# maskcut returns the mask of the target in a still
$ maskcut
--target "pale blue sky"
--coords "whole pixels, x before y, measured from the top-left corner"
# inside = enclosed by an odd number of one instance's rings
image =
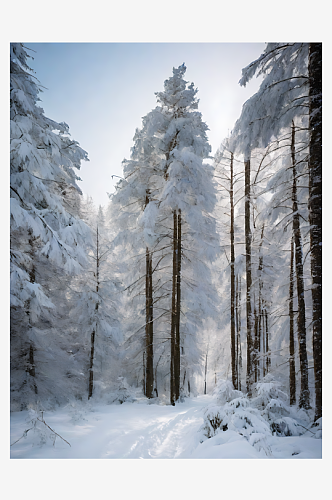
[[[243,103],[258,89],[261,79],[253,79],[245,89],[238,85],[242,69],[261,54],[265,47],[264,43],[26,43],[37,53],[29,52],[34,58],[30,63],[42,85],[48,88],[41,95],[41,105],[49,118],[59,122],[64,121],[69,125],[71,134],[88,153],[90,161],[83,163],[80,175],[83,181],[79,183],[84,193],[92,196],[96,204],[105,204],[109,201],[106,192],[112,192],[116,178],[112,182],[111,175],[122,175],[121,161],[129,156],[136,127],[141,127],[141,118],[156,106],[155,92],[163,90],[163,82],[172,75],[172,68],[185,63],[188,69],[184,77],[198,88],[199,110],[210,129],[208,135],[213,155],[224,138],[232,128],[241,111]]]

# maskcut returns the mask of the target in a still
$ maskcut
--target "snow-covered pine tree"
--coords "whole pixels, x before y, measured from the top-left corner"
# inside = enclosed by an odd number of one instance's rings
[[[239,182],[243,177],[243,172],[234,163],[234,154],[229,149],[229,142],[227,138],[219,148],[214,159],[215,177],[220,191],[219,196],[221,199],[221,208],[218,212],[221,233],[229,233],[230,237],[225,240],[224,245],[225,254],[230,266],[230,335],[232,382],[235,389],[239,389],[240,386],[239,359],[241,344],[239,327],[240,323],[237,314],[238,289],[236,291],[236,273],[235,264],[236,256],[235,245],[238,238],[237,232],[238,228],[235,221],[237,210],[236,204],[240,201],[237,195],[239,191]],[[222,215],[227,215],[226,220]],[[238,275],[237,277],[237,283],[239,286]],[[228,254],[230,258],[228,261]]]
[[[322,274],[322,112],[322,43],[270,43],[260,57],[243,70],[243,76],[239,83],[245,85],[257,72],[266,73],[264,93],[269,97],[270,103],[269,109],[261,109],[257,114],[257,119],[261,121],[265,129],[265,141],[269,139],[272,129],[275,136],[280,129],[290,125],[293,117],[306,114],[303,127],[309,130],[308,142],[309,146],[308,164],[309,170],[309,198],[308,202],[310,226],[310,244],[311,260],[313,323],[313,349],[315,380],[315,419],[321,418],[322,412]],[[269,100],[260,98],[261,103]],[[258,100],[255,105],[261,106]],[[306,121],[309,115],[309,123]]]
[[[50,321],[47,312],[55,308],[47,289],[45,277],[52,273],[72,273],[81,272],[83,266],[87,261],[82,246],[83,241],[89,238],[89,229],[77,216],[76,196],[72,193],[80,190],[75,182],[80,179],[75,173],[75,169],[80,169],[81,160],[87,160],[87,153],[80,148],[77,142],[70,138],[67,124],[54,122],[45,116],[42,108],[37,105],[41,90],[39,82],[33,75],[27,63],[28,55],[22,43],[13,43],[10,47],[10,115],[11,137],[10,148],[11,170],[10,187],[11,227],[11,344],[13,393],[22,388],[22,401],[25,405],[38,391],[38,379],[41,380],[41,366],[37,366],[36,353],[42,359],[42,348],[38,349],[43,343],[42,334],[43,325]],[[44,376],[43,381],[45,388],[48,383]]]
[[[277,137],[290,131],[293,119],[299,129],[308,130],[308,116],[306,112],[308,105],[308,60],[309,44],[297,43],[272,43],[267,45],[265,51],[259,58],[244,69],[240,84],[245,85],[255,73],[263,73],[265,77],[258,92],[244,104],[241,116],[234,128],[231,140],[233,150],[248,157],[248,152],[260,147],[264,148]],[[304,388],[300,400],[301,406],[307,407],[309,403],[309,392]],[[306,335],[304,326],[305,322],[301,322],[299,334],[302,346],[306,343],[305,339]],[[304,361],[301,366],[303,380],[308,378],[307,365]],[[300,272],[299,268],[295,268]]]
[[[143,120],[142,130],[136,129],[130,160],[123,160],[123,172],[124,178],[118,182],[115,193],[110,196],[111,202],[108,208],[108,216],[112,221],[117,234],[112,244],[119,253],[119,262],[122,269],[120,276],[124,288],[128,291],[132,298],[130,307],[131,311],[129,321],[122,326],[127,333],[126,346],[130,349],[134,346],[134,355],[130,356],[128,360],[131,364],[135,359],[143,357],[143,392],[150,399],[154,394],[154,350],[158,343],[154,337],[154,327],[156,320],[154,316],[153,276],[162,260],[155,247],[156,243],[160,243],[163,237],[155,234],[156,204],[156,194],[160,186],[162,175],[160,168],[161,157],[156,144],[158,140],[156,133],[163,118],[157,110],[152,110]],[[143,308],[142,300],[145,296],[145,318],[142,314]],[[141,370],[141,361],[135,364],[135,370]],[[156,254],[157,262],[153,266],[153,258]]]
[[[153,339],[153,345],[164,352],[163,343],[171,341],[170,364],[171,368],[170,385],[170,397],[173,405],[180,395],[180,384],[181,364],[188,367],[186,377],[194,367],[200,365],[200,353],[196,340],[203,320],[213,314],[213,300],[214,292],[207,263],[216,256],[218,240],[212,215],[215,201],[215,192],[211,166],[202,162],[210,153],[206,135],[207,126],[202,122],[201,115],[197,110],[196,89],[182,78],[187,68],[183,65],[173,71],[173,76],[165,82],[165,91],[156,93],[159,105],[144,118],[142,130],[136,132],[131,159],[124,162],[124,178],[118,184],[116,193],[112,197],[114,218],[119,226],[119,233],[115,241],[129,251],[132,246],[137,257],[135,262],[131,256],[132,277],[125,276],[127,286],[136,290],[135,298],[139,302],[139,294],[148,273],[143,267],[147,254],[145,249],[149,247],[149,256],[154,256],[156,262],[152,268],[155,278],[152,300],[153,307],[157,312],[150,320],[158,337]],[[146,351],[146,345],[141,341],[141,349]],[[130,340],[137,339],[137,335],[130,335]],[[148,325],[148,315],[142,327]],[[166,330],[170,323],[170,335]]]
[[[114,277],[115,267],[112,256],[111,233],[105,218],[104,211],[100,205],[97,211],[91,198],[87,197],[81,201],[81,217],[91,229],[92,237],[85,247],[89,260],[89,264],[81,275],[76,277],[71,293],[73,303],[70,315],[71,320],[86,349],[86,354],[84,366],[86,386],[89,400],[97,388],[98,395],[104,394],[111,389],[119,375],[117,360],[117,349],[121,339],[117,309],[118,304],[116,282]]]
[[[216,257],[218,250],[218,241],[214,219],[212,214],[216,200],[216,194],[213,179],[213,168],[208,164],[203,162],[209,155],[211,149],[206,136],[207,126],[202,120],[201,113],[197,111],[198,106],[197,93],[193,83],[189,85],[183,78],[186,68],[184,64],[177,68],[173,68],[173,76],[164,82],[164,91],[156,93],[157,99],[161,106],[161,112],[166,118],[164,131],[159,129],[160,139],[160,146],[164,153],[163,168],[165,181],[158,196],[158,208],[172,233],[171,239],[173,248],[172,265],[171,330],[171,364],[170,398],[172,405],[180,396],[180,386],[181,358],[190,358],[195,353],[192,349],[195,344],[194,340],[204,319],[214,315],[213,306],[214,293],[208,263]],[[181,345],[184,351],[181,356]]]

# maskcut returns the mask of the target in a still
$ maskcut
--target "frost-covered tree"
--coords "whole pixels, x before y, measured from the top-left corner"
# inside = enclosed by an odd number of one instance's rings
[[[89,229],[77,215],[79,206],[75,193],[81,191],[75,182],[79,179],[74,170],[80,168],[81,160],[87,160],[87,153],[80,148],[77,142],[70,138],[67,124],[54,122],[45,116],[42,108],[37,105],[41,88],[27,63],[28,55],[22,43],[13,43],[10,47],[10,124],[11,128],[10,155],[11,259],[11,300],[12,366],[16,373],[12,378],[14,384],[19,380],[18,386],[23,387],[31,386],[32,392],[38,393],[38,379],[41,375],[41,366],[36,365],[36,349],[42,355],[42,328],[50,320],[49,313],[55,308],[47,286],[47,277],[58,272],[71,274],[80,272],[87,261],[82,243],[89,238]]]
[[[250,133],[260,137],[265,145],[285,127],[290,127],[293,119],[303,117],[303,127],[308,129],[309,153],[308,157],[309,179],[309,196],[308,203],[310,226],[310,242],[311,262],[313,322],[313,350],[315,377],[315,418],[320,419],[322,412],[322,289],[322,152],[322,43],[269,43],[262,55],[243,70],[243,76],[240,82],[243,86],[257,73],[265,73],[265,77],[259,97],[251,100],[251,111],[255,108],[255,112],[247,113],[247,122],[242,124]]]
[[[124,178],[119,181],[116,192],[111,198],[112,201],[109,206],[109,214],[117,230],[117,235],[113,243],[114,247],[123,248],[119,256],[122,267],[122,274],[123,285],[135,296],[131,307],[138,307],[135,323],[137,328],[137,317],[140,317],[142,323],[133,335],[133,331],[128,339],[128,343],[136,344],[136,354],[143,353],[143,386],[144,394],[150,399],[154,394],[154,348],[155,344],[154,333],[154,315],[153,276],[161,261],[155,246],[156,241],[155,237],[156,195],[161,182],[162,174],[160,170],[160,153],[156,145],[157,138],[153,135],[160,122],[161,118],[157,110],[152,110],[143,120],[142,130],[136,130],[130,160],[123,160],[123,172]],[[145,298],[145,320],[142,315],[141,298],[144,292]],[[154,254],[158,260],[153,266]],[[162,236],[158,236],[158,242],[162,241]],[[144,342],[142,336],[143,330],[145,334]],[[134,248],[134,255],[130,249]]]
[[[215,257],[217,237],[212,213],[215,201],[215,195],[211,166],[202,162],[210,153],[206,135],[207,126],[202,122],[201,114],[197,110],[198,102],[196,98],[197,90],[182,78],[187,68],[183,65],[173,71],[173,76],[165,81],[164,91],[156,93],[159,105],[144,118],[142,130],[136,132],[131,159],[124,162],[124,179],[119,182],[116,193],[112,197],[113,206],[118,210],[115,216],[119,224],[122,219],[124,231],[120,231],[116,242],[134,247],[138,260],[134,272],[141,270],[131,281],[139,295],[139,283],[146,281],[145,295],[147,300],[145,311],[152,302],[156,314],[146,315],[145,326],[152,322],[154,330],[158,333],[158,343],[170,342],[170,392],[172,405],[180,397],[181,367],[199,365],[200,355],[196,339],[203,319],[213,313],[213,292],[210,278],[208,262]],[[147,262],[152,262],[152,254],[156,262],[148,273]],[[154,285],[149,285],[151,272],[154,277]],[[147,297],[146,289],[152,291],[152,297]],[[146,270],[142,268],[144,257],[146,261]],[[151,343],[156,346],[156,337]],[[188,378],[189,369],[185,372]]]
[[[173,403],[178,399],[180,390],[180,347],[187,334],[194,337],[201,318],[209,317],[213,312],[207,298],[213,296],[212,283],[207,263],[215,258],[217,250],[217,237],[215,227],[215,221],[212,216],[216,198],[212,167],[202,161],[209,157],[210,149],[206,135],[207,126],[202,120],[201,113],[197,111],[198,106],[197,91],[192,82],[189,86],[183,77],[186,69],[184,64],[173,71],[173,76],[164,82],[164,91],[156,93],[157,99],[161,106],[161,113],[167,118],[165,130],[159,130],[161,147],[165,155],[163,165],[165,182],[159,196],[159,210],[170,222],[173,218],[172,242],[173,246],[172,269],[171,359],[171,402]],[[181,336],[181,312],[183,312],[183,328]],[[188,277],[191,282],[186,288],[186,281]],[[187,348],[183,344],[184,354]],[[189,342],[188,348],[189,352],[191,347]]]
[[[269,43],[260,57],[244,69],[240,84],[245,85],[256,74],[264,74],[264,79],[258,92],[244,104],[241,116],[234,128],[230,142],[232,150],[238,154],[242,153],[246,163],[250,162],[251,152],[258,148],[265,148],[286,134],[290,137],[293,122],[301,134],[307,134],[307,146],[311,140],[313,134],[310,128],[310,116],[308,122],[308,106],[311,117],[310,102],[317,106],[319,112],[320,100],[319,85],[316,93],[312,91],[314,78],[309,79],[308,56],[313,44],[297,43]],[[302,352],[301,356],[302,390],[300,400],[300,406],[309,406],[309,393],[307,389],[308,367],[305,360],[306,356]],[[300,337],[303,350],[306,343],[306,332],[304,314],[304,304],[301,299],[299,305],[298,321],[300,321],[298,333]],[[299,217],[295,208],[296,204],[296,194],[293,187],[293,227],[294,234],[300,235]],[[295,268],[299,281],[303,280],[302,263],[300,263],[300,253],[302,256],[301,237],[296,245],[298,263]],[[289,151],[289,167],[294,166],[294,155],[290,146]],[[316,76],[319,82],[319,51],[315,50],[318,55],[316,67]],[[320,215],[319,203],[315,197],[318,220]],[[317,367],[319,363],[318,344],[320,344],[316,341]],[[315,178],[319,185],[321,176],[316,174]],[[312,212],[309,201],[309,217]],[[309,181],[309,200],[311,195]],[[295,171],[295,180],[299,176]],[[299,295],[302,297],[300,284]],[[310,95],[314,96],[318,96],[309,99]],[[247,199],[251,196],[248,191]]]
[[[235,264],[237,252],[235,248],[238,242],[238,234],[239,228],[236,223],[236,219],[238,215],[237,205],[241,201],[239,184],[243,177],[243,171],[238,168],[239,161],[234,160],[234,155],[229,149],[229,141],[226,139],[218,150],[214,160],[215,174],[220,192],[219,195],[221,199],[221,209],[217,209],[218,219],[222,225],[219,230],[222,234],[229,235],[225,241],[223,241],[225,254],[230,267],[230,335],[231,357],[232,382],[235,389],[239,389],[241,384],[239,371],[240,367],[240,353],[241,349],[240,332],[240,325],[241,321],[238,315],[239,305],[239,298],[241,294],[239,287],[239,277],[237,273]]]
[[[91,198],[87,197],[81,201],[81,216],[91,230],[92,238],[85,246],[89,261],[83,273],[76,277],[72,289],[72,308],[70,314],[71,320],[81,338],[81,342],[86,346],[86,357],[84,366],[86,375],[85,377],[88,399],[92,397],[96,386],[99,394],[105,394],[112,386],[119,375],[117,363],[117,348],[121,338],[117,309],[118,302],[116,298],[117,293],[116,282],[114,275],[115,265],[112,258],[111,233],[105,218],[104,211],[100,205],[97,211]]]

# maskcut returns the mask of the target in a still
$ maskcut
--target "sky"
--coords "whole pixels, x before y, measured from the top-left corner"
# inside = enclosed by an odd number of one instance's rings
[[[76,43],[25,43],[32,51],[27,51],[34,59],[28,61],[44,89],[40,95],[42,107],[46,116],[58,122],[65,121],[69,126],[71,135],[88,154],[90,162],[83,162],[79,176],[83,179],[79,184],[84,194],[92,196],[96,205],[108,204],[107,192],[111,194],[118,179],[110,176],[122,176],[122,160],[129,157],[136,128],[141,127],[143,117],[157,105],[155,93],[163,90],[164,81],[172,75],[172,69],[185,63],[187,69],[185,78],[189,83],[193,82],[198,89],[199,109],[209,128],[208,137],[214,155],[222,140],[229,134],[241,112],[243,103],[258,89],[262,78],[254,78],[245,88],[238,85],[242,69],[259,56],[264,49],[266,43]]]

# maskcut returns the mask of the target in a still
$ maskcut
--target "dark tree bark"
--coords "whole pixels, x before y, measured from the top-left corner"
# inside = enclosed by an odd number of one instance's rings
[[[93,393],[93,368],[94,354],[95,334],[95,330],[92,330],[91,335],[91,343],[90,356],[89,375],[89,386],[88,399],[90,399]]]
[[[208,354],[206,353],[205,367],[205,371],[204,388],[204,393],[206,396],[207,392],[207,364]]]
[[[253,348],[252,341],[252,320],[251,297],[252,276],[251,275],[251,239],[250,216],[250,159],[245,160],[245,235],[246,269],[246,312],[247,334],[247,374],[246,379],[248,396],[251,396],[252,388],[253,367],[252,366],[252,352]]]
[[[262,248],[264,233],[264,225],[263,223],[261,234],[261,239],[259,247],[259,253],[258,280],[259,293],[258,304],[258,320],[257,331],[257,355],[262,353],[263,355],[262,361],[263,369],[263,377],[264,375],[264,339],[262,339],[262,329],[263,321],[262,316],[263,312],[262,303],[262,297],[263,281],[262,277],[263,267],[263,261]],[[259,379],[261,374],[260,369],[260,356],[257,360],[257,365],[258,377]]]
[[[152,254],[150,253],[148,248],[146,248],[146,371],[145,394],[148,399],[153,397],[153,328],[153,306],[152,299],[153,301],[152,290]]]
[[[143,351],[143,394],[146,395],[146,374],[145,357],[145,351]]]
[[[241,277],[239,278],[237,274],[236,281],[236,358],[237,380],[237,385],[236,389],[241,390],[241,376],[242,362],[241,339]]]
[[[259,357],[258,359],[259,353],[259,320],[256,308],[255,306],[254,311],[254,343],[253,360],[254,374],[254,378],[255,384],[258,380],[259,359]]]
[[[181,216],[181,210],[178,214],[174,209],[173,216],[173,266],[172,289],[172,306],[171,329],[171,404],[174,405],[179,398],[180,394],[180,320],[181,298],[181,227],[182,223]]]
[[[264,309],[264,316],[263,314],[265,321],[265,336],[266,356],[266,375],[269,371],[269,369],[271,362],[271,360],[269,354],[269,337],[268,320],[268,316],[267,311],[268,310]]]
[[[31,332],[32,328],[31,319],[30,312],[31,314],[31,303],[30,298],[26,303],[26,313],[28,317],[28,337],[30,340],[27,368],[26,370],[29,376],[33,377],[33,386],[35,394],[38,394],[37,384],[35,378],[35,359],[34,354],[35,348],[33,343],[31,340]],[[36,238],[32,236],[32,230],[28,230],[29,238],[29,242],[30,248],[28,252],[31,258],[32,265],[29,271],[29,275],[30,283],[35,283],[36,276],[35,257],[35,252]]]
[[[177,275],[177,251],[178,247],[177,234],[177,214],[174,209],[173,216],[173,264],[172,287],[172,301],[171,308],[172,306],[171,317],[171,353],[170,376],[170,401],[172,405],[175,405],[176,398],[175,379],[175,375],[176,367],[175,369],[176,347],[175,345],[176,341],[176,321],[177,317],[176,310],[176,299],[177,283],[176,279]]]
[[[315,420],[319,419],[322,415],[322,43],[309,43],[309,122],[310,134],[309,157],[309,210],[310,232],[311,258],[312,292],[313,314],[313,350],[315,385]]]
[[[154,384],[154,390],[156,397],[158,397],[158,393],[157,380],[157,369],[160,361],[162,357],[162,355],[160,355],[159,359],[156,364],[155,367]]]
[[[295,256],[297,289],[298,305],[297,323],[299,346],[301,381],[301,391],[299,401],[299,408],[310,408],[309,398],[308,375],[308,365],[306,345],[305,303],[304,296],[303,268],[302,251],[302,243],[300,227],[300,220],[298,210],[297,193],[295,139],[295,126],[293,121],[292,123],[291,150],[291,155],[293,175],[293,187],[292,191],[293,213],[293,231],[295,247]]]
[[[233,153],[231,153],[230,174],[230,196],[231,218],[230,236],[231,244],[231,259],[230,263],[231,269],[231,359],[232,379],[233,387],[237,390],[238,384],[237,377],[236,354],[235,324],[235,261],[234,238],[234,184],[233,161]]]
[[[177,278],[176,301],[176,331],[175,354],[175,364],[176,368],[175,375],[175,392],[176,400],[178,400],[180,395],[180,318],[181,296],[181,228],[181,212],[180,208],[177,217],[177,255],[176,253],[177,261]]]
[[[266,307],[266,302],[262,298],[262,305],[260,326],[261,330],[261,350],[263,354],[262,362],[263,378],[267,375],[269,367],[270,360],[268,350],[268,317]]]
[[[293,307],[294,287],[294,239],[292,236],[291,245],[290,270],[290,275],[289,298],[289,307],[290,329],[289,352],[289,365],[290,373],[289,377],[290,395],[290,405],[296,405],[296,385],[295,362],[295,356],[294,333],[294,311]]]
[[[95,338],[95,327],[91,333],[91,339],[90,343],[91,347],[90,352],[89,377],[88,399],[90,399],[93,393],[93,375],[94,377],[93,368],[94,360]],[[100,264],[99,249],[99,233],[98,226],[97,224],[96,257],[96,293],[98,297],[99,287],[100,282],[99,279]],[[99,306],[98,299],[95,306],[95,315],[97,315]]]

